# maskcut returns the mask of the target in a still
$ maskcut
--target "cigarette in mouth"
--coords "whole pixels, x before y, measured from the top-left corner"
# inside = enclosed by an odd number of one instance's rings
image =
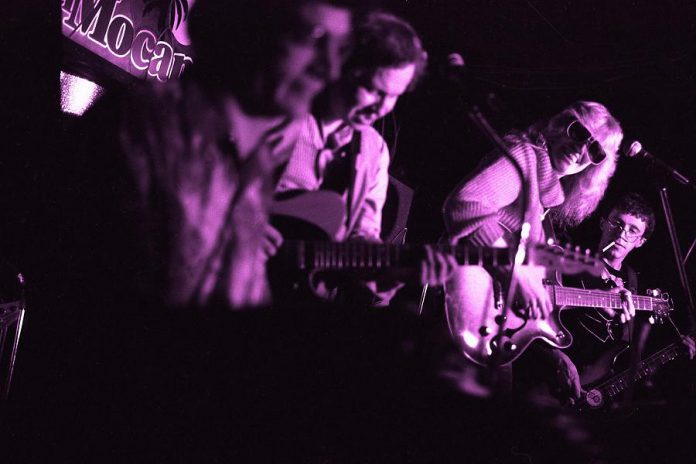
[[[615,241],[612,241],[602,249],[602,252],[605,252],[610,248],[615,245]]]

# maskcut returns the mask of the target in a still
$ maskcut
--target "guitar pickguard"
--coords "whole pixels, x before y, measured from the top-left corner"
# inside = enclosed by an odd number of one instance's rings
[[[459,266],[445,286],[445,307],[447,319],[451,334],[460,347],[464,355],[472,361],[483,366],[501,366],[513,362],[537,338],[557,348],[565,348],[571,345],[572,336],[562,325],[558,316],[559,311],[554,311],[545,319],[528,319],[526,315],[508,306],[505,295],[501,295],[499,285],[484,268],[476,266]],[[532,272],[536,272],[541,282],[547,272],[541,267],[532,267]],[[504,304],[500,304],[501,298]]]

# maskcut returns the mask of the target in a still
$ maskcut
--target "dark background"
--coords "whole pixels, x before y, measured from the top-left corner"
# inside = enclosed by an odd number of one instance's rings
[[[511,0],[507,1],[439,0],[397,0],[384,2],[386,8],[408,19],[420,33],[431,58],[430,73],[414,93],[402,97],[393,115],[381,123],[393,156],[392,173],[417,191],[409,223],[408,242],[435,241],[442,232],[441,206],[445,196],[491,147],[467,120],[462,101],[479,105],[498,131],[523,128],[581,98],[603,102],[621,122],[627,137],[641,140],[643,146],[691,178],[696,178],[696,163],[693,158],[696,85],[696,3],[685,1]],[[26,400],[20,406],[27,417],[38,412],[41,403],[61,401],[45,393],[77,353],[60,353],[55,342],[66,321],[44,292],[46,259],[36,251],[51,243],[51,224],[42,221],[35,206],[47,203],[41,181],[46,160],[60,157],[61,118],[59,113],[58,76],[62,58],[59,6],[46,14],[18,9],[20,2],[11,2],[5,16],[9,25],[0,29],[0,40],[14,59],[2,71],[11,80],[4,88],[2,130],[5,143],[0,158],[0,200],[3,223],[0,229],[0,254],[5,278],[19,268],[27,276],[30,304],[18,360],[15,397]],[[659,218],[655,236],[629,260],[640,272],[643,287],[659,287],[675,295],[678,321],[686,311],[657,191],[667,185],[683,251],[695,239],[694,192],[663,178],[656,169],[646,169],[642,161],[622,159],[606,196],[608,200],[626,191],[639,191],[653,203]],[[453,90],[439,73],[449,53],[459,52],[466,62],[463,90]],[[673,402],[663,417],[665,423],[684,420],[675,410],[684,404],[693,411],[693,370],[664,376],[682,382],[692,402]],[[592,248],[599,236],[597,215],[569,233],[574,243]],[[657,431],[658,443],[667,443],[674,429]],[[85,378],[89,377],[86,366],[75,364],[68,367]],[[693,283],[696,257],[691,257],[686,267]],[[492,108],[487,97],[491,92],[497,95],[499,111]],[[42,438],[50,438],[56,430],[45,430]],[[3,437],[17,438],[10,432]]]

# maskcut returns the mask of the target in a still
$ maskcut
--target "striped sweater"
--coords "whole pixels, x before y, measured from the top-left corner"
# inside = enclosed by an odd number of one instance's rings
[[[516,232],[521,229],[521,199],[522,185],[518,174],[512,163],[497,151],[493,151],[486,156],[474,171],[461,181],[448,196],[443,207],[444,220],[449,238],[454,242],[462,238],[467,238],[475,245],[490,246],[509,231]],[[518,137],[509,137],[508,141],[512,140],[510,152],[522,170],[528,187],[528,195],[526,221],[530,223],[530,241],[545,241],[545,236],[542,226],[542,216],[544,209],[562,204],[565,198],[559,179],[553,170],[547,150]]]

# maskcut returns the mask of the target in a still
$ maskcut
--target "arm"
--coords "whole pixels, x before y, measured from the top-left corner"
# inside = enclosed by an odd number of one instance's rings
[[[567,398],[572,404],[575,400],[580,398],[582,391],[579,374],[576,366],[567,354],[561,350],[537,343],[533,343],[530,347],[530,351],[535,354],[542,360],[549,370],[549,375],[551,384],[556,386],[561,397],[562,402]]]
[[[380,153],[365,162],[374,163],[374,166],[367,166],[367,172],[365,176],[365,184],[366,194],[358,210],[354,212],[356,219],[354,226],[350,232],[349,239],[361,239],[378,242],[380,241],[382,216],[382,212],[386,199],[389,180],[388,170],[390,161],[389,152],[386,144],[377,134],[378,140],[371,143]]]
[[[521,193],[521,183],[515,167],[510,161],[502,157],[497,157],[490,162],[479,167],[476,171],[466,178],[448,195],[443,208],[444,220],[448,235],[453,243],[464,237],[470,238],[471,242],[476,245],[492,245],[504,235],[505,230],[498,222],[497,214],[500,209],[513,203]]]
[[[381,233],[382,211],[386,198],[389,179],[388,170],[390,160],[388,149],[382,138],[378,136],[374,139],[378,142],[379,154],[376,160],[376,169],[372,171],[366,180],[367,193],[359,211],[356,223],[350,235],[350,239],[357,240],[381,241]],[[455,264],[454,257],[446,255],[427,245],[426,254],[419,268],[414,271],[381,273],[376,279],[364,282],[365,286],[378,298],[377,306],[386,306],[397,292],[404,285],[404,281],[418,281],[422,284],[441,285],[453,271]]]
[[[357,217],[354,227],[349,236],[349,240],[364,240],[376,242],[381,242],[381,228],[382,212],[386,199],[388,184],[388,169],[390,160],[387,145],[378,135],[379,154],[373,159],[377,167],[368,166],[369,174],[365,180],[367,192],[359,210],[355,213]],[[373,280],[364,281],[363,285],[375,296],[374,306],[388,306],[391,300],[404,284],[397,277],[386,275],[381,275]]]

